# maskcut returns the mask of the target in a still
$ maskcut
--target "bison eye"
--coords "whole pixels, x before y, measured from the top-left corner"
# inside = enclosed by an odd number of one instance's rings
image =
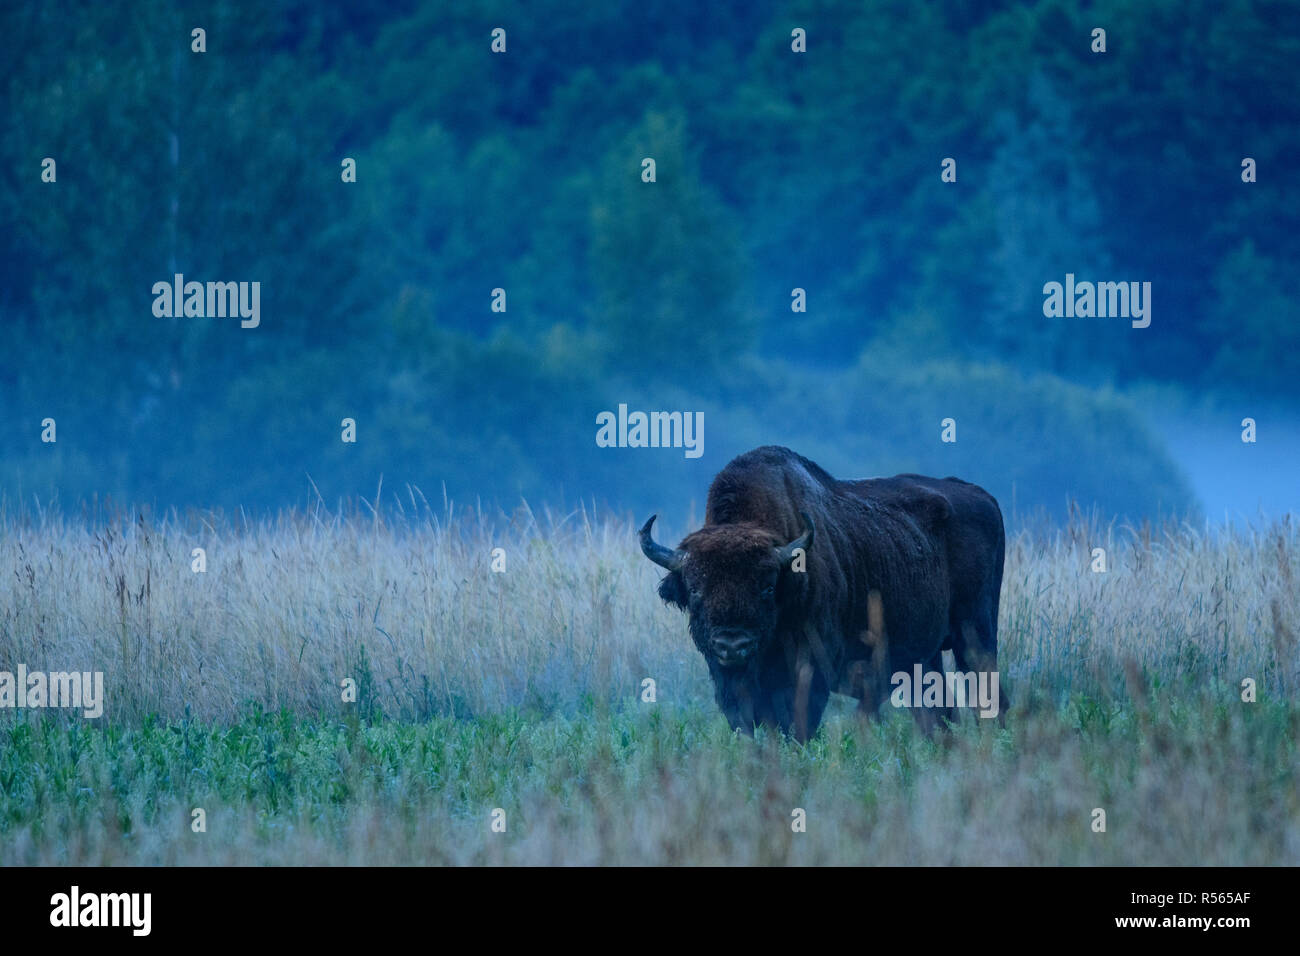
[[[774,586],[770,585],[762,587],[761,596],[767,599],[774,597]]]

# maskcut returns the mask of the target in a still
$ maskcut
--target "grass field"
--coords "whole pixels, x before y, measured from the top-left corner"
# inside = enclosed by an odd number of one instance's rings
[[[412,493],[364,516],[299,511],[262,524],[207,517],[103,522],[29,511],[0,515],[0,669],[104,671],[106,706],[98,721],[56,711],[0,710],[0,864],[257,863],[789,863],[1293,864],[1300,862],[1300,764],[1297,760],[1300,601],[1293,576],[1300,540],[1291,521],[1248,529],[1120,528],[1080,516],[1059,532],[1019,533],[1009,541],[1000,626],[1002,679],[1016,704],[1005,728],[967,716],[952,732],[924,737],[903,712],[866,724],[841,700],[811,744],[733,735],[713,706],[707,675],[678,615],[653,594],[658,571],[638,553],[631,521],[519,513],[509,522],[433,509]],[[1090,570],[1094,547],[1106,548],[1107,573]],[[358,702],[343,702],[343,679],[357,681]],[[1242,702],[1242,680],[1256,681],[1258,701]],[[657,702],[641,701],[643,679],[656,681]],[[205,549],[206,572],[192,571],[193,549]],[[1093,832],[1093,809],[1106,811],[1106,832]],[[206,832],[192,830],[193,809],[205,810]],[[806,832],[792,832],[795,808],[805,811]],[[505,833],[492,830],[495,809],[504,811]]]

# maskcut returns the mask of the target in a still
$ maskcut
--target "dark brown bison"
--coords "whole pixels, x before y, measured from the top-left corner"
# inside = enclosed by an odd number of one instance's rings
[[[960,672],[996,670],[998,607],[1004,560],[1004,527],[997,501],[980,487],[954,478],[938,479],[912,475],[854,481],[836,480],[816,464],[783,447],[764,446],[737,457],[717,474],[709,490],[704,525],[671,550],[652,539],[653,515],[639,532],[644,555],[668,571],[658,589],[664,601],[688,611],[690,635],[706,660],[720,708],[734,728],[752,732],[754,725],[774,725],[804,741],[816,731],[831,691],[853,695],[869,713],[879,706],[894,672],[943,671],[942,650],[951,649]],[[940,708],[913,711],[924,725],[952,713]],[[1008,700],[999,687],[999,710],[1004,713]]]

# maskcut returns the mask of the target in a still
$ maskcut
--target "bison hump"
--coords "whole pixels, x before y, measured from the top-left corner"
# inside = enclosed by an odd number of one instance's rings
[[[953,514],[952,504],[944,494],[921,486],[911,486],[899,494],[898,504],[917,520],[923,527],[936,529],[945,524]]]

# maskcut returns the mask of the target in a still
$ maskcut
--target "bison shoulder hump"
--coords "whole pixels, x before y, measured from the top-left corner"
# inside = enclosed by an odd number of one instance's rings
[[[952,517],[953,507],[947,496],[939,492],[914,485],[902,497],[902,502],[907,511],[915,517],[923,526],[934,528],[942,526]]]

